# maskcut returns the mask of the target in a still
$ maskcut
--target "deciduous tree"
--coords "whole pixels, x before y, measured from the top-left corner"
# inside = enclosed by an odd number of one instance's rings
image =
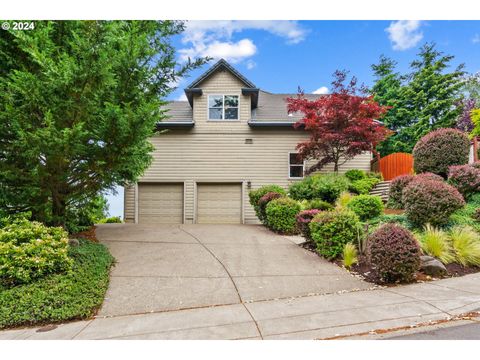
[[[333,93],[321,96],[315,100],[309,100],[301,93],[295,98],[287,98],[289,112],[303,112],[303,118],[295,124],[296,128],[303,127],[310,132],[310,140],[298,144],[299,155],[302,160],[314,159],[316,163],[308,169],[308,173],[319,170],[329,163],[334,163],[334,171],[338,172],[340,165],[365,151],[373,150],[378,142],[385,139],[389,131],[377,121],[384,115],[388,108],[380,105],[370,96],[366,95],[364,89],[357,88],[357,81],[354,76],[346,85],[347,72],[343,71],[338,71],[334,73],[335,79],[332,83],[333,87]]]

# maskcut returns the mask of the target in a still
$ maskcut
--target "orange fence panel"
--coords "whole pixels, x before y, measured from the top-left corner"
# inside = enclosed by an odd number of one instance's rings
[[[379,160],[379,169],[383,176],[385,181],[391,180],[396,177],[400,175],[413,174],[413,158],[411,154],[405,153],[394,153],[384,157]]]

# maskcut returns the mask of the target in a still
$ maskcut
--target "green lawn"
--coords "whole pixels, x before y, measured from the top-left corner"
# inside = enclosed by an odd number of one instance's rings
[[[109,281],[109,271],[114,259],[104,245],[85,240],[80,240],[80,246],[70,248],[69,254],[74,260],[73,270],[67,273],[48,276],[30,284],[17,286],[10,288],[0,288],[0,328],[55,322],[74,319],[83,319],[91,317],[102,304]]]

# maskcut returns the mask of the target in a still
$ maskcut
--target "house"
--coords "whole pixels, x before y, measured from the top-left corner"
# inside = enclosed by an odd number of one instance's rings
[[[292,182],[303,178],[305,165],[297,160],[295,150],[298,143],[308,138],[308,132],[292,127],[302,114],[288,114],[285,98],[297,94],[274,94],[261,90],[224,60],[220,60],[184,90],[188,101],[173,101],[168,104],[169,119],[158,124],[158,128],[168,130],[152,137],[151,141],[155,148],[153,162],[137,184],[125,189],[124,218],[126,222],[149,223],[257,223],[258,219],[248,201],[248,191],[266,184],[277,184],[286,187]],[[371,153],[365,153],[344,164],[340,171],[356,168],[370,170]],[[334,166],[327,166],[323,171],[332,171]],[[305,95],[313,98],[319,95]]]

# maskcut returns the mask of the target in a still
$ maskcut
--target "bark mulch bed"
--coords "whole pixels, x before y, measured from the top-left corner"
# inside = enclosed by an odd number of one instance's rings
[[[77,238],[87,239],[93,242],[98,242],[95,231],[96,231],[96,226],[91,226],[89,229],[78,233],[72,234],[68,237],[79,239]]]
[[[381,281],[372,270],[365,256],[360,255],[358,258],[358,264],[353,265],[349,271],[354,275],[361,277],[365,281],[379,285],[388,286],[395,286],[399,284],[387,284]],[[480,267],[473,266],[469,267],[465,267],[456,263],[446,265],[448,275],[442,278],[458,277],[479,272],[480,272]],[[415,277],[417,282],[431,281],[437,279],[418,271]],[[313,252],[319,256],[316,252],[316,248],[313,242],[305,242],[299,245],[309,251]],[[341,260],[335,260],[332,262],[341,267],[343,267]]]
[[[395,209],[385,208],[384,210],[384,214],[391,215],[399,215],[404,214],[405,210],[401,209]]]

